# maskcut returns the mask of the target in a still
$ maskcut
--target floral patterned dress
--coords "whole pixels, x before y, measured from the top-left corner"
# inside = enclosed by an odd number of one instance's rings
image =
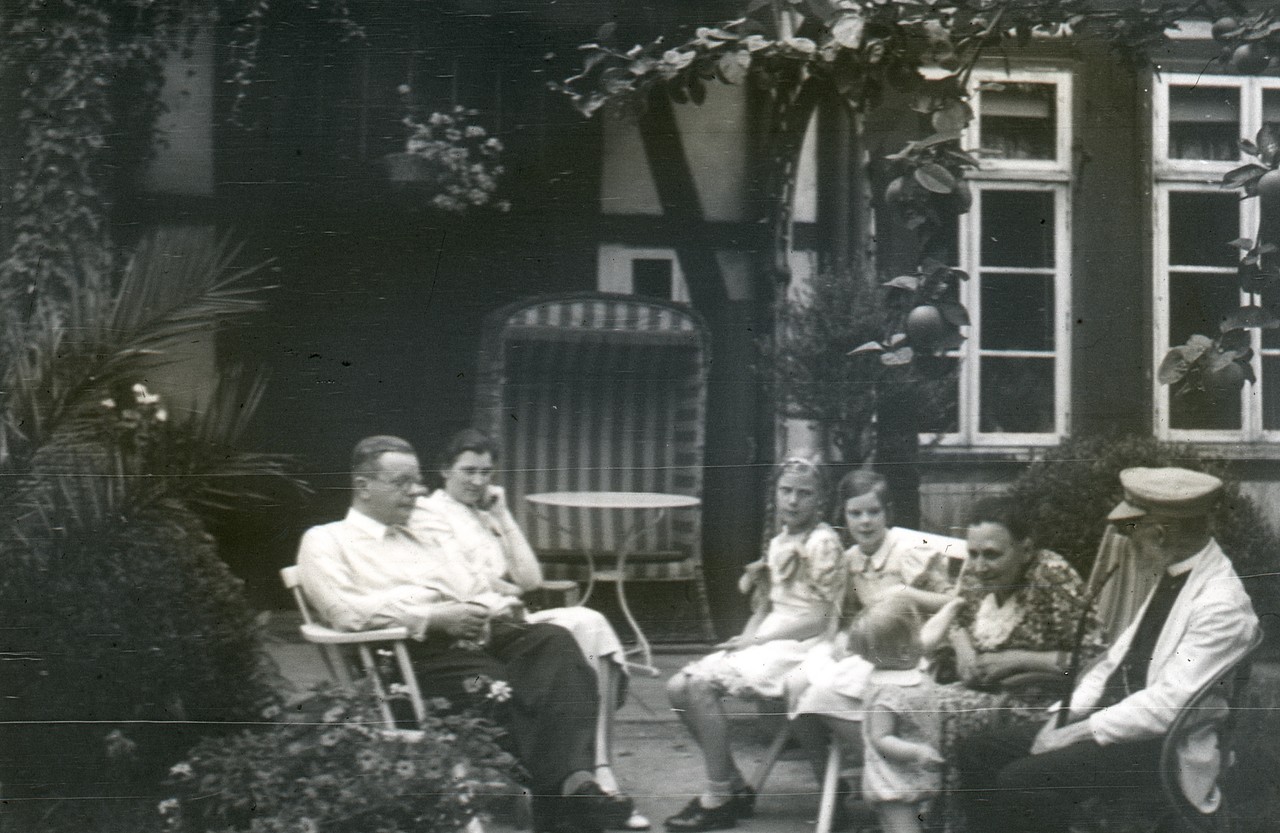
[[[1028,565],[1016,591],[1002,605],[973,578],[964,576],[960,593],[964,601],[952,626],[966,631],[978,654],[1007,650],[1064,651],[1073,650],[1081,620],[1088,606],[1084,581],[1060,555],[1040,550]],[[937,805],[949,833],[965,830],[963,816],[950,792],[959,784],[959,774],[954,765],[957,746],[965,738],[991,727],[1041,723],[1046,719],[1045,708],[1058,699],[1059,694],[1032,690],[1014,692],[974,690],[957,681],[936,688],[936,706],[940,714],[942,736],[940,750],[948,764],[944,771],[943,800]],[[1090,612],[1081,649],[1085,661],[1102,650],[1096,619]],[[949,662],[955,661],[948,647],[939,653],[940,677],[946,677]]]
[[[826,523],[819,523],[813,530],[798,536],[783,532],[771,539],[766,558],[769,576],[768,611],[760,625],[760,630],[768,631],[811,616],[815,611],[825,616],[836,617],[844,593],[847,570],[840,540],[834,530]],[[682,673],[711,683],[726,695],[774,698],[783,696],[783,679],[823,636],[819,634],[806,640],[782,639],[735,650],[715,652],[686,666]]]

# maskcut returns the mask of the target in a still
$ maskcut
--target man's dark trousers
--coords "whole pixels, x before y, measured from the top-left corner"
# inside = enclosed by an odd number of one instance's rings
[[[563,780],[574,771],[594,772],[594,743],[598,696],[595,674],[568,631],[555,625],[494,622],[490,639],[484,650],[449,647],[433,637],[422,643],[410,643],[410,652],[425,697],[444,697],[456,705],[475,705],[484,698],[488,687],[477,694],[467,691],[467,683],[480,677],[508,683],[514,693],[509,702],[485,707],[508,732],[507,745],[529,773],[532,791],[537,795],[560,795]]]
[[[1101,746],[1090,740],[1038,755],[1028,754],[1039,726],[995,730],[973,736],[960,744],[958,764],[961,772],[961,789],[970,833],[1067,833],[1073,808],[1092,796],[1159,786],[1158,768],[1162,739]]]

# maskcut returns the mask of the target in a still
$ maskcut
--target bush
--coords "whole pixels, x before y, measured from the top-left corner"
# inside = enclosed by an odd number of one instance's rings
[[[374,699],[369,694],[321,688],[282,723],[224,738],[204,740],[170,771],[172,794],[157,806],[166,830],[178,833],[250,831],[254,833],[449,833],[463,829],[495,791],[511,792],[517,768],[514,758],[497,744],[501,729],[475,712],[451,713],[447,701],[436,699],[419,732],[383,730]],[[489,687],[485,703],[501,702],[511,695],[502,682],[484,681]]]
[[[87,529],[69,528],[60,538],[40,543],[39,553],[7,558],[0,599],[7,626],[0,632],[0,653],[23,660],[10,662],[0,680],[2,719],[15,721],[0,749],[0,775],[7,798],[98,797],[127,795],[153,788],[169,763],[218,723],[252,720],[275,699],[273,672],[260,648],[258,624],[245,601],[240,583],[217,556],[215,544],[194,515],[171,505]],[[75,819],[67,818],[66,829],[77,828]]]
[[[1216,475],[1224,480],[1224,496],[1214,517],[1216,537],[1242,577],[1259,615],[1271,632],[1280,606],[1280,592],[1274,575],[1280,568],[1280,540],[1254,501],[1242,492],[1228,465],[1208,457],[1187,445],[1160,442],[1149,437],[1120,436],[1074,439],[1047,453],[1044,458],[1031,465],[1012,486],[1010,493],[1030,519],[1039,545],[1063,555],[1083,577],[1090,574],[1108,513],[1123,496],[1118,474],[1125,468],[1140,466],[1179,466]]]

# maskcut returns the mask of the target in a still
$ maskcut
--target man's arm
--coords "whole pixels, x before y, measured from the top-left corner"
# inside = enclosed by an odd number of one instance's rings
[[[339,539],[331,528],[315,527],[305,533],[299,546],[298,563],[301,584],[308,600],[328,625],[338,630],[357,631],[393,626],[405,626],[416,639],[424,635],[433,617],[443,606],[442,596],[438,591],[409,584],[383,589],[375,589],[356,574]]]
[[[1087,722],[1093,737],[1101,745],[1146,739],[1162,735],[1173,722],[1179,710],[1204,683],[1240,658],[1247,649],[1257,622],[1243,593],[1225,595],[1207,594],[1207,599],[1197,598],[1191,608],[1191,620],[1171,659],[1158,670],[1150,685],[1115,704],[1091,715]]]

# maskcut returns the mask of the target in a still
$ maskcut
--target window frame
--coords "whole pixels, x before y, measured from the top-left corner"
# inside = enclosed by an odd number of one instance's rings
[[[681,303],[691,303],[687,282],[681,269],[676,250],[672,247],[642,247],[612,243],[601,243],[598,247],[597,270],[597,287],[598,291],[635,295],[633,260],[670,260],[672,267],[672,278],[671,297],[665,300]]]
[[[981,84],[992,82],[1023,83],[1050,83],[1055,84],[1056,158],[1052,160],[1001,159],[981,157],[981,166],[965,175],[974,197],[971,209],[959,217],[957,266],[970,276],[960,287],[960,298],[971,318],[962,347],[945,354],[958,360],[958,431],[920,434],[922,442],[946,446],[1002,448],[1017,447],[1045,447],[1059,444],[1069,433],[1071,420],[1072,210],[1071,156],[1073,135],[1073,76],[1068,70],[1031,68],[1006,71],[980,68],[974,72],[971,102],[975,116],[961,138],[964,148],[980,148]],[[1053,348],[1050,352],[982,348],[980,342],[982,318],[981,209],[984,191],[1043,191],[1053,194],[1055,229],[1053,266],[1046,271],[1054,279]],[[1040,432],[981,431],[982,358],[1004,356],[1016,359],[1024,354],[1028,357],[1049,356],[1054,365],[1054,423],[1052,431]],[[1040,270],[1010,268],[1012,272],[1035,272]]]
[[[1240,90],[1240,137],[1254,137],[1262,123],[1264,91],[1280,89],[1280,78],[1167,72],[1153,78],[1152,116],[1152,368],[1158,368],[1169,349],[1171,301],[1169,235],[1170,222],[1170,193],[1238,193],[1222,189],[1221,176],[1248,161],[1241,151],[1235,160],[1168,159],[1170,89],[1179,86],[1223,87]],[[1155,371],[1151,375],[1154,433],[1161,440],[1218,444],[1280,442],[1280,429],[1265,430],[1263,423],[1264,413],[1262,356],[1280,357],[1280,347],[1263,350],[1261,330],[1251,328],[1252,364],[1257,382],[1245,384],[1241,391],[1241,424],[1239,429],[1193,429],[1172,427],[1171,388],[1160,382]],[[1252,198],[1238,201],[1238,236],[1252,238],[1257,232],[1261,215],[1260,199]],[[1196,267],[1200,273],[1227,272],[1225,267]],[[1248,295],[1239,291],[1242,304]]]

